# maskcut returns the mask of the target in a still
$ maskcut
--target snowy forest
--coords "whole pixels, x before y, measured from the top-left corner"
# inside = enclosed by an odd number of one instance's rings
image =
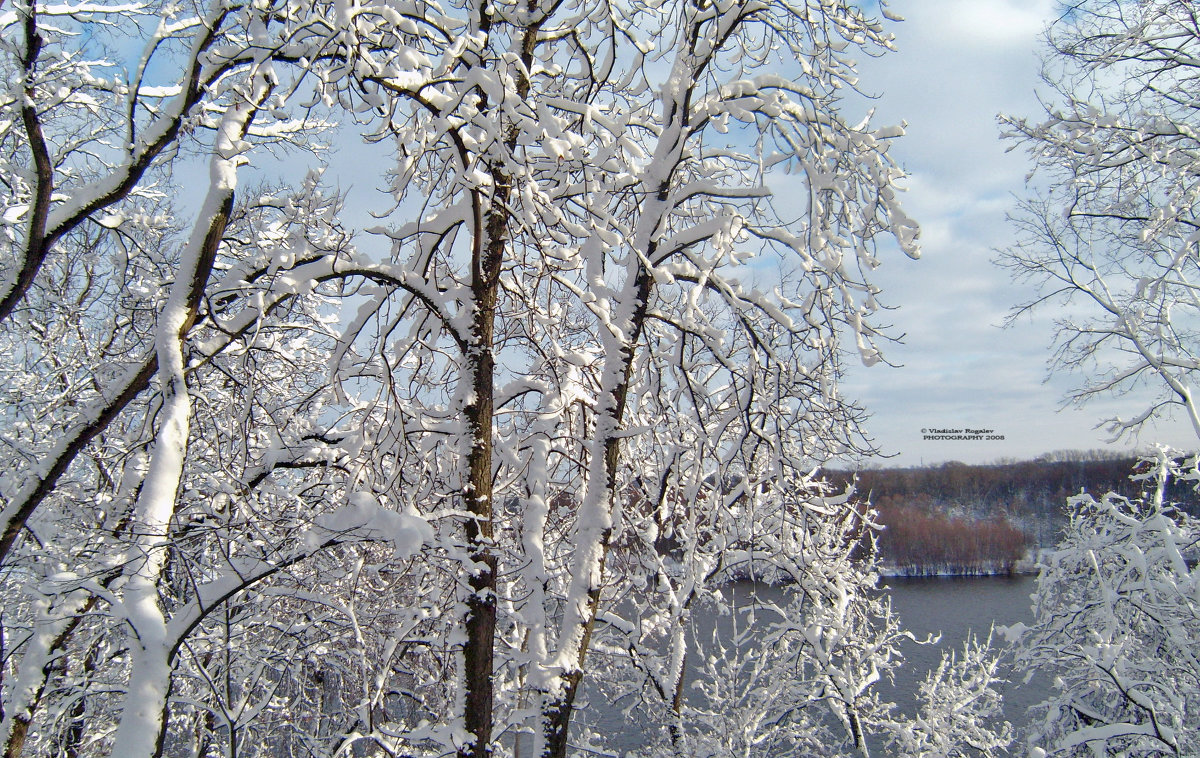
[[[587,700],[613,702],[659,726],[639,758],[795,755],[1200,755],[1200,579],[1194,562],[1200,525],[1170,502],[1175,489],[1200,482],[1198,459],[1158,448],[1129,472],[1134,490],[1071,494],[1058,546],[1042,560],[1032,623],[946,653],[907,714],[878,694],[910,636],[879,589],[878,512],[857,480],[825,477],[823,466],[873,454],[866,409],[838,389],[848,364],[886,363],[888,298],[871,278],[879,265],[919,265],[919,224],[901,207],[906,178],[890,151],[905,128],[855,116],[859,57],[889,55],[900,16],[883,3],[801,0],[0,0],[0,473],[0,740],[4,757],[425,756],[559,758],[617,754],[588,719]],[[1003,139],[1028,154],[1038,183],[1013,214],[1014,242],[1000,261],[1041,293],[1015,309],[1061,313],[1054,361],[1081,380],[1075,400],[1148,388],[1150,401],[1108,424],[1121,437],[1172,411],[1200,428],[1195,399],[1200,129],[1200,17],[1185,0],[1081,0],[1046,32],[1046,113],[1002,118]],[[783,587],[788,601],[753,610],[773,622],[757,639],[697,641],[689,631],[698,609],[734,614],[722,587],[747,574]],[[1031,727],[1018,731],[999,716],[997,685],[1006,665],[1055,677]],[[351,206],[325,163],[333,145],[350,143],[386,203],[368,215]]]

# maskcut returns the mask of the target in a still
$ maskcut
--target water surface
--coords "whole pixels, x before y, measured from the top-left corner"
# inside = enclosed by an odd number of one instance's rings
[[[936,647],[907,643],[901,647],[907,662],[896,674],[894,688],[885,684],[879,689],[882,695],[895,701],[907,714],[915,711],[913,700],[919,682],[937,666],[943,651],[960,648],[971,633],[985,639],[993,623],[999,626],[1033,622],[1030,596],[1035,588],[1035,578],[1031,576],[1010,577],[963,577],[887,578],[885,587],[903,626],[919,637],[941,634],[941,638]],[[1004,698],[1004,717],[1015,725],[1026,723],[1028,708],[1043,699],[1045,691],[1038,683],[1022,684],[1024,673],[1007,670],[1008,682],[999,688]],[[997,634],[992,642],[1003,647],[1004,639]]]
[[[888,593],[902,626],[919,638],[941,636],[935,645],[904,643],[901,648],[906,663],[895,673],[894,682],[880,682],[879,693],[885,699],[895,702],[902,712],[911,715],[916,713],[915,696],[918,684],[937,666],[944,651],[961,648],[970,633],[985,639],[992,626],[1032,622],[1030,595],[1034,589],[1034,578],[1029,576],[1011,577],[966,577],[888,578],[881,590]],[[585,717],[591,726],[606,737],[609,746],[620,751],[637,749],[645,744],[647,736],[640,725],[628,722],[616,707],[585,686],[585,692],[590,703]],[[1045,696],[1045,683],[1022,684],[1022,673],[1006,671],[1009,681],[1000,688],[1004,701],[1004,717],[1016,726],[1026,723],[1027,709]],[[752,592],[776,602],[783,602],[783,590],[760,585],[741,584],[730,587],[735,605],[742,605]],[[693,613],[693,630],[707,637],[714,624],[724,627],[729,619],[716,619],[708,609],[700,608]],[[684,680],[690,684],[697,674],[690,665]],[[1003,645],[1003,639],[998,634],[993,643]],[[769,614],[761,614],[762,623],[769,621]]]

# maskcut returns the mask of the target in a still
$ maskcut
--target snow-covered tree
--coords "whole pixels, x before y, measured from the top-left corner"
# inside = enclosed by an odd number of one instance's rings
[[[965,758],[969,756],[997,757],[1010,754],[1006,751],[1014,740],[1012,725],[1001,718],[1002,698],[997,686],[1003,681],[1000,671],[1005,651],[994,647],[990,636],[982,642],[972,635],[965,641],[961,650],[951,650],[943,654],[937,669],[929,673],[918,686],[917,697],[918,711],[912,719],[899,719],[892,724],[890,747],[894,754],[916,758]]]
[[[394,485],[423,514],[460,527],[460,549],[445,556],[464,609],[461,673],[462,753],[483,756],[509,735],[529,735],[533,754],[565,755],[572,716],[594,642],[622,627],[614,615],[636,589],[653,583],[674,595],[653,609],[636,603],[647,624],[679,624],[695,593],[714,580],[721,549],[760,530],[763,513],[745,506],[813,462],[859,443],[856,410],[835,393],[846,333],[868,363],[879,358],[869,320],[877,293],[864,277],[876,264],[874,238],[890,232],[913,254],[915,228],[898,207],[886,144],[897,132],[848,123],[838,116],[839,91],[854,84],[847,48],[884,51],[890,40],[878,24],[843,4],[682,3],[644,5],[573,4],[488,6],[426,17],[402,46],[363,43],[351,56],[357,67],[328,91],[351,106],[365,89],[387,117],[380,138],[393,135],[400,161],[392,182],[399,220],[379,230],[393,242],[389,260],[349,259],[335,271],[373,284],[342,373],[379,378],[367,411],[375,448],[394,457]],[[669,691],[683,659],[673,628],[655,656]],[[356,40],[383,33],[382,20],[363,11]],[[685,560],[682,579],[661,568],[673,549]],[[799,189],[779,197],[771,184]]]
[[[1035,163],[1036,188],[1013,219],[1020,237],[999,259],[1018,276],[1039,286],[1038,296],[1015,312],[1059,303],[1056,364],[1083,377],[1070,399],[1078,403],[1099,395],[1146,391],[1150,399],[1125,417],[1108,420],[1112,435],[1134,434],[1146,420],[1178,410],[1200,435],[1200,413],[1194,395],[1200,356],[1196,336],[1200,321],[1200,302],[1196,298],[1200,186],[1197,179],[1200,120],[1196,55],[1200,47],[1200,26],[1194,4],[1183,0],[1157,0],[1131,3],[1120,0],[1088,0],[1075,4],[1049,29],[1045,79],[1053,94],[1044,120],[1004,117],[1009,138],[1029,151]]]
[[[211,721],[215,713],[187,686],[189,654],[212,662],[213,650],[199,650],[216,610],[227,622],[239,616],[226,603],[242,591],[368,526],[345,518],[321,522],[331,487],[343,503],[350,485],[318,423],[330,390],[319,380],[331,315],[309,277],[291,278],[288,271],[338,252],[337,205],[312,178],[282,192],[239,192],[238,171],[258,151],[306,143],[323,124],[308,107],[292,112],[287,100],[305,72],[282,77],[274,56],[291,42],[296,20],[287,7],[219,3],[186,11],[172,4],[15,5],[3,12],[4,128],[0,142],[5,178],[0,335],[5,359],[0,545],[5,590],[3,719],[0,736],[4,754],[154,754],[190,720]],[[320,474],[279,479],[322,465]],[[420,529],[404,550],[420,546]]]
[[[1,16],[8,87],[1,144],[8,171],[0,326],[5,353],[3,531],[4,595],[4,753],[151,756],[187,745],[198,754],[283,749],[333,756],[353,751],[486,757],[527,745],[535,755],[565,756],[589,658],[618,655],[641,670],[671,709],[687,663],[682,631],[692,604],[737,571],[769,569],[861,585],[840,552],[822,553],[822,530],[843,523],[840,509],[811,504],[804,472],[830,456],[864,446],[859,410],[836,391],[845,353],[877,362],[875,239],[888,234],[914,256],[916,228],[900,209],[888,144],[901,130],[846,120],[839,97],[855,85],[853,53],[882,54],[891,44],[882,24],[846,2],[780,0],[627,2],[215,2],[211,7],[15,5]],[[238,169],[313,140],[329,122],[378,144],[395,204],[366,235],[347,228],[341,201],[314,174],[288,188],[239,190]],[[852,735],[882,650],[851,639],[854,677],[816,659]],[[862,614],[825,589],[812,614]]]
[[[1148,497],[1135,501],[1109,494],[1097,500],[1086,494],[1071,499],[1071,518],[1064,540],[1045,558],[1034,600],[1035,619],[1031,627],[1021,630],[1016,652],[1018,667],[1036,669],[1053,677],[1053,691],[1043,703],[1027,738],[1033,755],[1075,756],[1112,755],[1181,756],[1197,754],[1200,744],[1195,725],[1200,717],[1200,660],[1194,643],[1200,634],[1200,612],[1196,603],[1200,577],[1194,563],[1200,528],[1194,519],[1164,503],[1163,492],[1169,476],[1196,480],[1196,460],[1180,463],[1163,450],[1140,476],[1148,483]]]
[[[699,641],[695,694],[677,707],[680,738],[674,740],[672,755],[781,755],[826,753],[868,756],[870,739],[887,728],[891,704],[881,701],[873,686],[901,663],[899,643],[912,637],[902,632],[885,596],[878,592],[869,516],[848,493],[832,497],[817,481],[789,481],[786,514],[772,535],[794,543],[779,546],[755,545],[740,557],[751,564],[751,574],[780,581],[781,603],[759,598],[711,598],[731,620],[729,630],[720,621],[709,637]]]
[[[1050,28],[1046,80],[1057,96],[1043,121],[1005,118],[1011,136],[1033,154],[1041,189],[1014,218],[1021,236],[1001,261],[1040,286],[1039,298],[1018,310],[1064,301],[1057,361],[1085,377],[1072,399],[1150,390],[1153,398],[1126,417],[1109,420],[1113,435],[1135,434],[1147,420],[1180,411],[1200,436],[1200,418],[1195,397],[1200,306],[1196,285],[1200,259],[1197,166],[1199,16],[1193,3],[1161,0],[1134,3],[1090,0],[1075,4]],[[1163,501],[1168,477],[1195,478],[1164,453],[1149,463],[1148,494],[1135,501],[1111,494],[1073,497],[1066,538],[1044,562],[1035,600],[1036,621],[1017,646],[1018,661],[1054,674],[1055,687],[1028,739],[1035,755],[1192,755],[1200,749],[1195,739],[1200,675],[1194,650],[1197,633],[1195,546],[1198,535],[1195,521]]]

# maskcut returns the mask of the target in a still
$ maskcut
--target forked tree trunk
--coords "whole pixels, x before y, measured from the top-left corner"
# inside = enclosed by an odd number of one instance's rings
[[[600,583],[613,533],[611,526],[600,534],[600,555],[598,568],[594,575],[596,579],[587,591],[587,611],[584,619],[580,645],[573,669],[562,676],[561,695],[548,700],[543,715],[545,719],[545,758],[566,758],[570,724],[575,700],[584,675],[584,666],[599,609],[602,589]],[[628,326],[627,338],[620,350],[620,379],[611,391],[611,432],[604,440],[597,440],[603,447],[605,479],[605,502],[611,515],[617,494],[616,490],[617,476],[620,459],[620,428],[627,402],[636,349],[644,327],[653,281],[652,273],[643,265],[639,265],[633,287],[636,304]]]

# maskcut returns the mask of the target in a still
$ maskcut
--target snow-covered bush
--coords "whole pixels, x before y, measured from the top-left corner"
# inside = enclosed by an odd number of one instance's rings
[[[1140,476],[1151,485],[1145,498],[1133,500],[1110,494],[1097,499],[1085,494],[1070,499],[1071,517],[1064,540],[1045,558],[1034,598],[1035,619],[1031,627],[1021,630],[1016,656],[1018,666],[1052,675],[1054,692],[1042,703],[1027,739],[1034,755],[1073,756],[1121,755],[1140,756],[1188,756],[1200,754],[1200,587],[1200,573],[1194,563],[1200,523],[1163,502],[1163,490],[1169,476],[1195,477],[1195,458],[1181,466],[1165,452],[1148,462],[1150,471]]]
[[[973,640],[963,650],[950,652],[919,688],[919,713],[907,714],[881,696],[878,686],[903,664],[902,643],[934,644],[934,639],[917,640],[905,630],[879,583],[875,512],[851,491],[835,492],[822,480],[801,476],[773,489],[758,505],[776,516],[759,522],[765,527],[757,541],[734,544],[709,566],[719,575],[723,560],[736,567],[752,566],[758,581],[745,581],[695,595],[693,604],[713,626],[688,621],[688,609],[682,609],[681,621],[675,651],[674,668],[647,656],[621,678],[626,687],[605,689],[628,714],[641,713],[660,742],[640,755],[684,757],[822,755],[870,755],[873,749],[914,758],[950,758],[956,756],[1000,756],[1011,741],[1011,727],[999,717],[1001,651]],[[642,635],[640,650],[650,649]]]
[[[890,704],[881,701],[874,686],[901,662],[898,645],[907,638],[885,595],[877,588],[876,556],[869,539],[872,512],[846,493],[831,495],[820,481],[793,481],[775,505],[787,516],[757,547],[760,574],[778,582],[769,596],[759,595],[750,582],[710,599],[723,615],[714,629],[696,639],[695,679],[685,700],[674,709],[682,737],[672,746],[676,755],[715,756],[738,755],[867,754],[869,736],[886,722]],[[747,545],[736,560],[748,560],[757,551]]]
[[[990,634],[983,642],[973,635],[965,641],[961,651],[953,650],[944,653],[936,670],[930,672],[919,685],[917,693],[918,712],[912,719],[899,719],[893,724],[890,747],[892,754],[909,758],[956,758],[1005,756],[1014,739],[1012,725],[1001,718],[1001,696],[997,687],[1003,681],[1000,673],[1005,651],[995,648]]]

